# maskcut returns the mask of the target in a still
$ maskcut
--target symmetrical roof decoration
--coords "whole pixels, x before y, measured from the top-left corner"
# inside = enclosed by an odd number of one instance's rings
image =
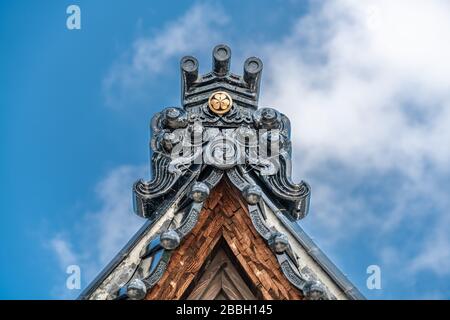
[[[306,182],[294,183],[291,179],[290,119],[273,108],[258,108],[259,88],[263,64],[258,58],[252,57],[245,60],[243,77],[230,73],[231,49],[224,45],[217,45],[213,51],[213,71],[204,75],[198,75],[198,61],[190,56],[181,59],[182,89],[182,108],[170,107],[156,114],[151,121],[152,181],[138,180],[133,187],[134,206],[136,214],[149,220],[117,257],[80,297],[91,299],[141,299],[220,298],[309,299],[346,299],[363,298],[356,288],[346,279],[301,230],[296,221],[305,217],[308,212],[310,188]]]
[[[279,207],[291,218],[296,220],[304,217],[308,210],[310,191],[308,184],[304,182],[297,184],[291,182],[291,161],[290,122],[286,116],[271,108],[257,108],[260,78],[262,70],[262,62],[257,58],[248,58],[244,64],[244,77],[229,73],[231,51],[226,45],[219,45],[213,49],[213,71],[203,76],[198,76],[198,61],[192,57],[185,57],[181,60],[183,108],[170,107],[155,115],[151,121],[152,136],[151,147],[153,151],[152,166],[154,176],[151,182],[139,181],[134,185],[135,209],[138,215],[151,219],[158,217],[161,202],[173,201],[179,194],[173,190],[181,191],[191,186],[197,181],[203,181],[209,188],[219,181],[213,180],[225,173],[239,188],[252,195],[260,196],[262,192],[279,203]]]

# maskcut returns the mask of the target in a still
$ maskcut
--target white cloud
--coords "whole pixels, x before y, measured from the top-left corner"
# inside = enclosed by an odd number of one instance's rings
[[[65,269],[68,265],[78,264],[78,257],[73,251],[69,242],[61,236],[59,235],[50,240],[50,247],[55,253],[61,268]]]
[[[128,165],[114,168],[98,184],[96,188],[96,196],[99,201],[99,209],[92,211],[86,212],[80,216],[80,222],[71,230],[70,237],[63,237],[59,235],[50,240],[50,247],[54,252],[64,273],[69,265],[75,264],[80,266],[83,284],[88,284],[100,271],[119,251],[146,221],[133,213],[132,204],[132,194],[131,187],[134,181],[147,176],[147,166],[132,166]],[[55,291],[57,296],[64,297],[68,294],[59,285]],[[72,292],[68,297],[74,297]]]
[[[101,202],[101,206],[97,211],[86,214],[87,224],[93,226],[97,241],[90,245],[98,258],[98,262],[102,266],[109,262],[118,251],[131,237],[138,229],[143,224],[144,220],[133,213],[132,204],[132,194],[131,187],[136,180],[147,176],[148,167],[144,166],[133,166],[127,165],[115,168],[101,181],[97,184],[96,193],[98,198]]]
[[[288,113],[300,117],[291,116],[295,131],[306,154],[302,154],[304,165],[315,165],[316,160],[338,159],[347,162],[352,161],[355,168],[397,169],[411,175],[422,171],[423,160],[429,160],[442,169],[446,169],[450,159],[450,147],[441,145],[442,139],[450,138],[450,75],[450,64],[447,58],[450,53],[450,45],[445,45],[450,28],[450,4],[437,1],[335,1],[316,8],[307,17],[301,18],[293,32],[281,42],[269,47],[267,51],[270,83],[265,92],[265,99],[271,104],[284,107]],[[375,27],[368,27],[367,3],[373,3],[382,21]]]
[[[450,271],[450,254],[448,229],[448,225],[444,228],[437,228],[437,234],[431,234],[423,246],[422,250],[419,255],[412,259],[410,270],[414,272],[426,270],[431,271],[441,276],[448,275]]]
[[[48,243],[49,247],[54,253],[58,261],[61,271],[59,281],[55,284],[51,290],[51,295],[57,299],[72,299],[76,298],[77,293],[71,290],[67,289],[65,276],[67,277],[66,271],[68,266],[75,265],[79,266],[82,261],[76,252],[74,251],[70,242],[67,238],[62,235],[58,235],[53,238]]]
[[[265,88],[262,98],[263,104],[276,106],[290,117],[293,130],[295,172],[313,181],[313,215],[307,218],[324,239],[328,238],[338,247],[340,240],[354,241],[369,229],[378,231],[369,234],[378,236],[373,244],[382,252],[398,231],[409,229],[403,240],[416,249],[405,258],[404,267],[412,271],[432,270],[440,274],[449,274],[450,227],[446,217],[449,204],[447,198],[448,182],[441,178],[450,176],[450,60],[450,3],[446,1],[343,1],[313,1],[309,13],[299,19],[292,32],[279,41],[264,46],[262,51],[265,61]],[[401,243],[396,243],[396,250],[402,251]],[[372,189],[361,194],[361,189],[370,187]],[[407,242],[413,239],[423,244]]]
[[[148,79],[165,71],[169,60],[173,58],[180,59],[181,56],[197,51],[210,52],[212,44],[220,39],[221,29],[228,21],[228,17],[220,7],[208,4],[199,3],[194,5],[181,17],[169,23],[151,36],[141,36],[134,41],[129,58],[122,59],[113,65],[103,83],[107,104],[114,107],[119,107],[130,101],[130,92],[135,96],[141,96],[145,91],[142,85],[148,83]]]

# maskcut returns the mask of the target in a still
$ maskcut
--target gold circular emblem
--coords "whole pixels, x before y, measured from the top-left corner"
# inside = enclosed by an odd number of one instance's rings
[[[230,110],[232,106],[232,100],[231,96],[227,93],[223,91],[219,91],[214,93],[209,97],[208,103],[210,110],[215,113],[220,115],[224,114]]]

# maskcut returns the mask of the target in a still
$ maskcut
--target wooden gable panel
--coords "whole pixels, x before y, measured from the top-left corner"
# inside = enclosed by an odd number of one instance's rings
[[[234,300],[253,300],[257,298],[242,277],[243,274],[239,272],[224,249],[221,246],[217,253],[215,253],[211,260],[206,262],[205,270],[201,273],[200,279],[196,282],[195,287],[188,293],[187,300],[213,300],[217,299]]]
[[[147,299],[178,299],[195,298],[195,292],[200,290],[202,279],[208,271],[208,263],[212,263],[216,254],[213,252],[218,248],[226,253],[225,246],[229,251],[228,255],[233,257],[231,265],[236,271],[239,277],[245,284],[251,295],[258,299],[301,299],[302,295],[299,290],[289,283],[281,271],[276,258],[261,236],[255,230],[249,216],[247,206],[240,193],[229,181],[223,179],[211,192],[200,214],[198,223],[191,233],[187,235],[178,248],[174,251],[166,271],[160,280],[147,294]],[[212,291],[204,297],[209,299],[213,297],[235,299],[238,294],[232,294],[234,284],[228,279],[218,278],[214,280],[221,285],[221,290]],[[240,293],[242,299],[250,298],[249,293],[244,290]],[[223,288],[223,282],[230,286],[228,294]],[[229,269],[225,276],[236,275]],[[213,283],[205,282],[204,286],[210,286],[215,288]]]

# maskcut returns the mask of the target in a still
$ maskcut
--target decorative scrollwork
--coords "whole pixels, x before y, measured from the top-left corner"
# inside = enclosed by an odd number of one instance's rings
[[[176,231],[179,235],[181,239],[184,237],[194,228],[197,223],[199,214],[202,207],[203,203],[193,203],[191,208],[188,213],[182,224]]]
[[[333,299],[333,297],[329,292],[329,291],[320,281],[316,280],[309,280],[302,276],[294,266],[287,255],[283,254],[281,255],[277,255],[277,257],[283,272],[289,281],[296,287],[301,290],[306,300],[328,300]]]
[[[281,269],[290,282],[296,287],[301,290],[303,290],[303,288],[306,282],[298,273],[287,260],[280,262]]]
[[[171,255],[171,251],[169,251],[165,250],[162,257],[161,258],[152,274],[147,278],[143,280],[143,281],[146,286],[147,291],[151,288],[160,280],[166,269]]]
[[[210,165],[223,170],[234,167],[239,162],[241,157],[240,150],[236,144],[234,140],[229,137],[222,135],[218,135],[211,141],[207,145],[204,151],[205,164]]]
[[[281,163],[279,171],[273,175],[260,175],[261,178],[275,196],[280,202],[285,203],[287,211],[290,213],[290,217],[296,220],[304,218],[308,211],[309,207],[310,191],[311,193],[310,187],[307,183],[303,181],[298,184],[293,183],[287,171],[287,166],[282,164],[286,164],[285,159],[281,158],[280,157]]]
[[[265,223],[259,208],[257,205],[249,205],[249,212],[251,220],[254,226],[257,231],[264,239],[268,241],[269,240],[271,235],[271,231],[269,227]]]

